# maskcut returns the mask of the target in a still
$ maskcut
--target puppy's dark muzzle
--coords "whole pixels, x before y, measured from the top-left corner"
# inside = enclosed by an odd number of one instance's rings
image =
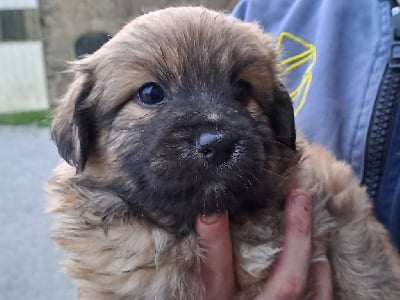
[[[220,165],[230,160],[235,149],[237,140],[237,137],[234,136],[216,132],[205,132],[200,134],[200,135],[196,141],[196,148],[204,157],[209,163],[216,165]]]

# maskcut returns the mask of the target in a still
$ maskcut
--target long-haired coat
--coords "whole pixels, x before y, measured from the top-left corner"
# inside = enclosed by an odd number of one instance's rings
[[[242,298],[250,299],[257,293],[281,247],[283,202],[293,185],[309,190],[313,203],[313,248],[324,244],[333,269],[334,298],[352,300],[400,299],[400,269],[399,258],[382,226],[374,218],[369,199],[346,164],[338,161],[323,149],[296,139],[291,101],[281,82],[277,65],[278,58],[271,39],[257,25],[245,23],[220,13],[201,8],[169,8],[141,16],[129,23],[113,38],[94,54],[73,64],[75,78],[55,114],[52,135],[65,162],[58,167],[47,188],[50,211],[59,215],[53,234],[59,246],[70,253],[64,267],[78,285],[81,299],[202,299],[199,265],[205,255],[194,229],[196,216],[229,211],[236,274]]]

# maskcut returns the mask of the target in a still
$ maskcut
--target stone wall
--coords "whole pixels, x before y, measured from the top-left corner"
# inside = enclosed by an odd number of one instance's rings
[[[185,4],[192,5],[202,5],[213,9],[224,10],[230,12],[238,0],[188,0],[184,1],[180,0],[70,0],[39,0],[43,37],[50,103],[54,104],[59,97],[64,93],[71,79],[69,74],[64,73],[67,67],[67,61],[75,59],[75,44],[78,38],[87,33],[105,33],[113,35],[126,23],[134,17],[146,12],[160,8]]]

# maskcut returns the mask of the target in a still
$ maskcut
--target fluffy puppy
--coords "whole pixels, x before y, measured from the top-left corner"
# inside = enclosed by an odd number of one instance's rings
[[[64,267],[79,285],[80,299],[202,299],[202,288],[199,276],[199,267],[204,253],[194,230],[195,216],[224,211],[229,211],[236,272],[243,299],[250,299],[256,294],[280,248],[283,202],[294,181],[311,193],[313,204],[313,247],[324,243],[333,269],[334,299],[400,299],[400,274],[399,259],[384,229],[373,217],[370,200],[354,178],[348,166],[336,160],[322,148],[296,141],[291,100],[280,82],[276,53],[270,38],[259,27],[204,8],[170,8],[140,16],[127,25],[112,39],[94,54],[74,64],[75,78],[55,114],[52,133],[60,154],[67,161],[58,167],[47,188],[50,211],[59,215],[53,234],[60,247],[71,253]]]

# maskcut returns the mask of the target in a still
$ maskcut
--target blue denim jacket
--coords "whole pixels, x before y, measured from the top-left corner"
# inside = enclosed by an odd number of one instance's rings
[[[350,163],[360,182],[364,182],[366,171],[366,149],[369,142],[371,120],[375,109],[375,103],[388,62],[392,38],[391,3],[387,0],[366,0],[360,1],[338,0],[334,1],[322,0],[241,0],[231,14],[245,21],[258,22],[265,30],[273,35],[282,53],[281,62],[286,78],[286,84],[294,102],[297,126],[310,141],[324,145],[335,153],[337,157]],[[389,230],[395,243],[400,247],[400,111],[397,106],[400,95],[395,95],[396,99],[393,103],[395,108],[385,146],[382,173],[378,179],[379,185],[373,197],[376,214]]]

